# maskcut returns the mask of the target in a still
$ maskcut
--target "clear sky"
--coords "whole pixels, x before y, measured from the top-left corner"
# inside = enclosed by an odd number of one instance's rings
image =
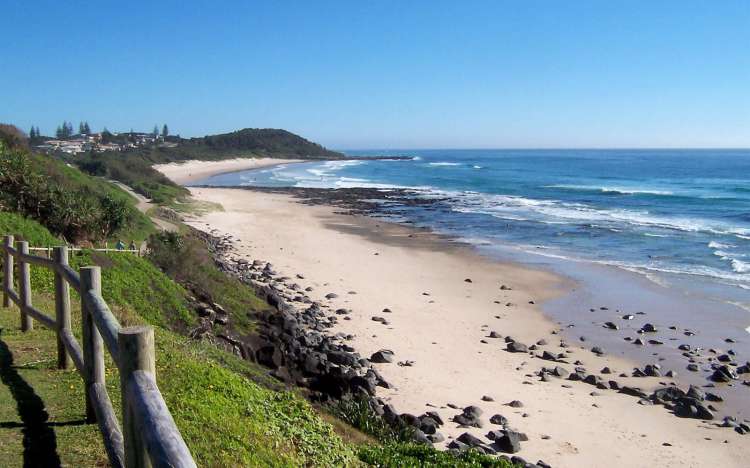
[[[62,120],[88,120],[94,129],[150,131],[155,124],[168,123],[172,132],[192,137],[247,127],[282,127],[333,148],[621,147],[750,147],[750,0],[662,1],[502,1],[498,0],[412,1],[224,1],[92,2],[3,0],[0,10],[0,121],[12,122],[27,130],[33,124],[49,135]]]

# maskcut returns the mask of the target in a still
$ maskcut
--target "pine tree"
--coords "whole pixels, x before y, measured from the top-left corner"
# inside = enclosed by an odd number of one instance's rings
[[[37,136],[35,132],[35,129],[33,125],[32,124],[29,134],[29,138],[30,140],[34,140]]]
[[[154,137],[158,136],[159,134],[159,130],[157,125],[155,125],[152,133]]]
[[[169,135],[169,132],[167,124],[164,124],[162,130],[162,137],[165,138]]]
[[[61,126],[58,126],[56,130],[56,138],[59,140],[64,138],[63,131]]]
[[[85,128],[83,122],[79,122],[79,134],[85,134]]]
[[[87,121],[85,122],[84,123],[84,129],[86,134],[89,135],[91,134],[91,130],[89,125]]]

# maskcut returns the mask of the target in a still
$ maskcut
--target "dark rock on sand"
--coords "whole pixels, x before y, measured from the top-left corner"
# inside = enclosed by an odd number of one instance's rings
[[[467,432],[465,432],[459,436],[456,440],[470,447],[477,447],[485,444],[483,441],[475,436]]]
[[[528,347],[525,345],[519,342],[513,341],[514,342],[509,342],[507,345],[507,350],[511,352],[518,353],[524,353],[528,352]]]
[[[739,378],[737,374],[733,369],[726,365],[722,365],[715,369],[714,373],[708,378],[714,382],[725,383],[730,382]]]
[[[495,447],[500,451],[507,453],[517,453],[521,448],[521,436],[519,433],[509,430],[499,431],[502,433],[500,437],[495,439],[493,445]]]
[[[494,414],[490,419],[490,423],[498,425],[506,425],[508,422],[507,418],[500,414]]]
[[[371,355],[370,361],[374,363],[392,363],[393,361],[394,355],[393,351],[384,349],[376,352]]]

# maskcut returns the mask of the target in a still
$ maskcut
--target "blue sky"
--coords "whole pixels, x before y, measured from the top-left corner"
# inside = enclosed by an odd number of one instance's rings
[[[147,130],[166,122],[175,134],[197,136],[248,127],[282,127],[334,148],[627,147],[750,147],[750,1],[608,1],[423,1],[109,2],[35,2],[4,0],[0,18],[0,121],[13,122],[27,130],[33,123],[50,135],[61,120],[88,120],[94,129]]]

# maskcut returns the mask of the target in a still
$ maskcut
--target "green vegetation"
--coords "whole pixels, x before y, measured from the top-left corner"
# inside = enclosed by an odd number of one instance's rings
[[[217,351],[211,345],[194,342],[158,327],[156,336],[157,376],[160,388],[178,426],[199,466],[342,466],[353,460],[354,454],[304,400],[290,393],[267,389],[222,366],[210,356]],[[58,457],[65,466],[100,466],[107,463],[97,425],[83,424],[84,398],[82,381],[75,371],[56,370],[55,334],[39,325],[30,334],[18,331],[18,312],[0,308],[0,417],[11,424],[0,432],[0,455],[4,466],[53,466],[48,462]],[[119,379],[112,363],[107,361],[107,388],[115,406],[119,409]],[[37,294],[34,299],[37,306],[50,313],[54,310],[50,296]],[[120,310],[120,320],[125,323],[137,323],[141,320],[128,308]],[[79,310],[74,302],[74,330],[79,330]],[[34,426],[24,432],[25,424]]]
[[[183,140],[174,153],[198,156],[194,159],[221,159],[228,156],[235,157],[246,152],[255,155],[269,157],[311,159],[340,159],[345,156],[340,153],[328,150],[320,145],[312,142],[285,130],[279,129],[248,129],[227,133]]]
[[[252,289],[235,278],[226,275],[215,266],[205,244],[192,230],[185,234],[165,232],[152,235],[149,239],[150,254],[148,258],[171,278],[180,284],[185,285],[201,300],[220,303],[230,316],[230,322],[234,332],[244,336],[254,332],[257,313],[270,309],[268,304],[257,297]]]
[[[157,146],[140,147],[123,152],[91,153],[70,158],[70,160],[87,173],[120,181],[157,203],[170,204],[187,195],[187,190],[173,182],[151,167],[155,164],[194,160],[218,160],[245,157],[260,157],[310,159],[342,159],[345,155],[328,150],[317,144],[284,130],[274,129],[244,129],[235,132],[198,138],[184,139],[169,137],[170,141],[177,143],[175,147]],[[168,131],[165,124],[161,134]],[[123,133],[119,137],[128,135]]]
[[[142,195],[149,198],[156,203],[170,203],[189,194],[188,190],[174,183],[152,167],[155,163],[147,159],[136,150],[123,155],[119,153],[91,153],[75,157],[72,161],[83,171],[91,175],[117,180],[123,183]]]
[[[510,468],[514,465],[505,460],[481,454],[474,450],[468,450],[457,455],[447,452],[436,450],[432,447],[427,445],[410,443],[396,443],[379,446],[371,446],[361,448],[358,455],[360,460],[366,464],[378,467],[396,467],[473,468],[487,468],[491,467],[504,468]]]
[[[381,417],[376,414],[371,407],[368,399],[359,397],[348,399],[342,399],[331,404],[326,408],[330,413],[351,426],[374,438],[383,443],[402,443],[411,441],[414,430],[414,428],[403,425],[399,427],[393,426],[389,424]]]
[[[54,236],[42,225],[38,222],[14,213],[4,212],[0,211],[0,235],[13,234],[16,241],[28,241],[31,246],[42,247],[60,245],[60,240]]]
[[[354,451],[342,441],[306,401],[291,393],[277,391],[271,381],[262,386],[265,370],[221,351],[210,344],[192,341],[165,328],[189,317],[185,304],[185,291],[145,259],[126,253],[105,254],[84,252],[70,259],[74,267],[86,264],[99,264],[103,270],[103,294],[122,324],[149,323],[156,326],[157,362],[157,379],[169,407],[199,466],[342,466],[354,461]],[[55,370],[55,334],[39,325],[30,333],[19,332],[17,312],[1,309],[0,315],[0,361],[0,416],[5,421],[18,421],[18,429],[0,431],[0,458],[10,461],[3,466],[23,466],[24,460],[19,456],[30,443],[37,455],[53,454],[70,466],[98,466],[106,460],[97,427],[83,424],[84,402],[80,378],[75,372]],[[38,275],[34,285],[34,305],[53,316],[52,275]],[[119,394],[117,373],[108,361],[107,386],[116,408]],[[37,223],[29,222],[33,232],[28,238],[51,238]],[[18,218],[2,215],[0,226],[20,225]],[[28,420],[38,421],[36,432],[25,433],[21,429]],[[79,308],[73,300],[74,332],[79,333]],[[30,450],[25,453],[26,461],[35,460]],[[40,268],[32,268],[33,273],[45,271]]]
[[[52,158],[29,153],[22,149],[8,147],[0,143],[0,200],[0,211],[14,212],[44,223],[56,235],[61,236],[70,242],[93,241],[111,238],[142,239],[154,230],[151,221],[135,208],[132,198],[121,190],[104,181],[86,176],[78,170]]]

